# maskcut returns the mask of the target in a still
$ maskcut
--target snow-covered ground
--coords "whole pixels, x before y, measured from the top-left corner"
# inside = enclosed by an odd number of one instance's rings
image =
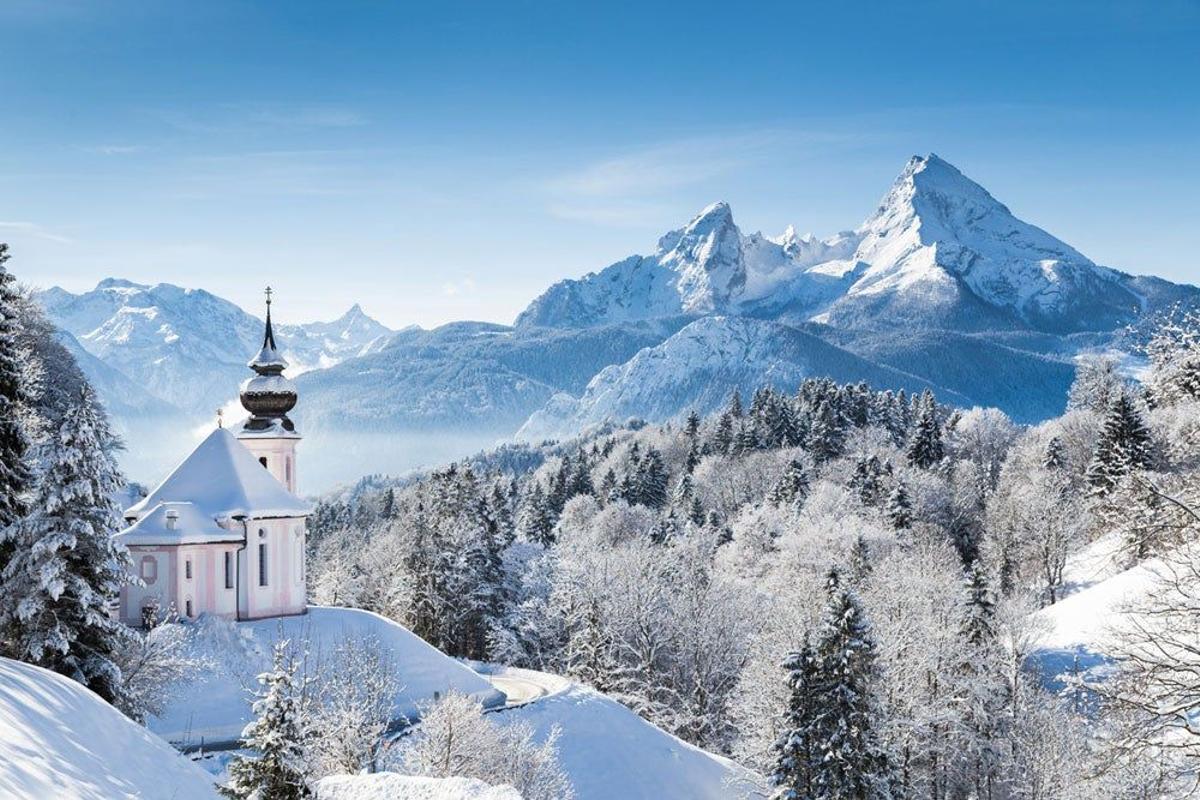
[[[556,726],[560,727],[559,761],[573,784],[577,800],[714,800],[739,796],[738,787],[750,776],[734,763],[686,743],[646,721],[615,700],[559,676],[527,670],[497,667],[491,669],[493,682],[498,686],[517,686],[526,695],[542,692],[524,702],[491,715],[493,721],[501,724],[523,722],[531,726],[540,741]]]
[[[316,800],[521,800],[521,795],[509,786],[493,787],[480,781],[461,778],[446,778],[442,779],[399,775],[394,773],[379,773],[371,775],[331,776],[320,781],[317,786]]]
[[[132,722],[87,689],[61,675],[27,664],[0,658],[0,798],[96,800],[116,800],[120,798],[170,798],[174,800],[214,800],[218,797],[209,776],[142,727]]]
[[[193,680],[174,688],[172,700],[162,714],[147,721],[149,729],[179,747],[225,746],[237,740],[251,716],[251,691],[256,688],[256,676],[269,667],[273,643],[283,639],[304,644],[310,663],[329,658],[343,641],[356,646],[375,641],[397,676],[400,689],[396,698],[396,717],[416,715],[418,708],[453,689],[472,696],[488,707],[502,704],[503,695],[467,666],[443,654],[400,625],[378,615],[361,610],[310,606],[307,615],[234,623],[210,618],[197,623],[198,629],[192,644],[194,655],[210,660],[212,666]]]

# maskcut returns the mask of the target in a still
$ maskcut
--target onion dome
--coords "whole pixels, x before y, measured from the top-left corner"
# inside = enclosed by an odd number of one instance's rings
[[[294,426],[287,414],[296,404],[298,397],[294,383],[282,374],[288,363],[278,352],[274,338],[271,317],[271,290],[269,286],[266,291],[266,321],[263,343],[259,353],[247,364],[256,374],[242,383],[240,390],[241,405],[252,415],[244,426],[245,430],[266,430],[278,425],[289,431],[294,431]]]

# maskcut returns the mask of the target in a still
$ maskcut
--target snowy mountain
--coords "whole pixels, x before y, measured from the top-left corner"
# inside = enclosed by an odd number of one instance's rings
[[[245,375],[245,362],[261,343],[262,321],[230,302],[200,289],[187,289],[165,283],[152,286],[111,278],[101,281],[94,290],[75,295],[56,286],[37,294],[52,322],[71,335],[86,352],[139,387],[140,391],[189,415],[208,415],[230,398]],[[371,318],[357,305],[333,322],[276,325],[292,374],[331,365],[379,349],[392,332]],[[94,363],[87,359],[81,366],[93,376],[110,406],[146,402],[133,392],[103,390],[119,379],[103,375]]]
[[[74,798],[78,800],[110,800],[114,798],[173,798],[177,800],[216,800],[219,796],[208,775],[182,757],[166,743],[83,687],[66,677],[32,665],[0,658],[0,798]]]
[[[826,374],[844,381],[866,380],[886,389],[928,383],[950,402],[999,406],[1019,421],[1036,421],[1061,412],[1077,352],[1109,344],[1116,329],[1178,301],[1196,301],[1200,290],[1099,266],[1062,241],[1024,221],[946,161],[931,155],[910,160],[871,216],[859,228],[824,239],[797,236],[793,227],[777,238],[740,232],[726,203],[712,204],[684,227],[662,237],[653,256],[635,256],[577,280],[560,281],[534,300],[516,321],[519,332],[539,328],[576,329],[679,316],[702,319],[622,365],[603,370],[579,395],[554,397],[522,428],[522,436],[567,435],[583,426],[635,416],[661,422],[693,408],[708,409],[737,386],[744,391],[763,381],[785,386],[801,376]],[[775,324],[749,324],[751,318]]]
[[[868,361],[797,328],[779,323],[748,318],[709,316],[694,321],[657,346],[643,349],[627,362],[605,368],[592,379],[579,399],[560,393],[525,423],[517,437],[530,440],[566,437],[592,425],[638,417],[662,421],[693,410],[705,415],[723,405],[735,387],[748,396],[765,383],[790,393],[807,377],[828,377],[841,382],[866,381],[875,386],[902,388],[913,393],[931,387],[943,401],[970,404],[967,398],[911,375]]]
[[[1014,216],[1009,209],[950,164],[933,154],[911,159],[873,213],[860,227],[823,240],[797,236],[793,227],[777,238],[741,234],[726,203],[712,204],[684,227],[663,236],[653,256],[634,256],[581,279],[561,281],[534,300],[518,318],[517,326],[575,327],[683,314],[696,316],[715,313],[827,322],[842,328],[887,328],[900,320],[923,327],[961,330],[1028,329],[1056,333],[1111,330],[1133,320],[1141,311],[1195,294],[1195,290],[1098,266],[1069,245]]]

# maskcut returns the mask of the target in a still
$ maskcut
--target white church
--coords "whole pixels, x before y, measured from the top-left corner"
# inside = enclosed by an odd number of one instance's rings
[[[120,596],[120,619],[128,625],[142,625],[147,610],[174,608],[182,619],[210,613],[239,621],[298,614],[306,611],[305,540],[309,505],[296,496],[296,447],[301,438],[287,414],[298,402],[294,384],[282,374],[287,365],[277,349],[272,328],[269,287],[263,347],[248,365],[256,373],[240,386],[240,402],[251,416],[234,431],[219,426],[146,497],[123,513],[128,526],[115,537],[129,549],[140,585],[123,587]]]

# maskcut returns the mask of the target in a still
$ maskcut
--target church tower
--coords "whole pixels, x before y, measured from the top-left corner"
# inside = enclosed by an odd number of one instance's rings
[[[271,317],[271,287],[266,288],[266,319],[263,343],[259,353],[247,364],[256,374],[243,382],[240,388],[240,402],[251,415],[237,433],[238,439],[271,474],[292,493],[296,492],[296,470],[295,449],[301,438],[287,414],[295,405],[298,399],[295,384],[281,373],[289,365],[278,352],[274,338]]]

